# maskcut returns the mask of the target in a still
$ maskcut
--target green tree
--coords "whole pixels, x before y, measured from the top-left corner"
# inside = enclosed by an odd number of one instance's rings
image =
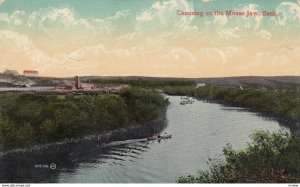
[[[210,169],[206,171],[200,171],[198,175],[196,176],[189,175],[180,177],[178,181],[180,183],[242,183],[246,182],[255,183],[281,183],[300,182],[300,142],[299,138],[283,132],[273,133],[262,131],[258,131],[251,136],[252,141],[246,149],[238,151],[232,149],[232,146],[228,145],[224,148],[223,153],[225,157],[225,161],[210,161]]]

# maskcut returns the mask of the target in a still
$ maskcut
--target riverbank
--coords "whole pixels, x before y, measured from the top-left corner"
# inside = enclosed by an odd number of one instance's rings
[[[193,175],[183,176],[178,179],[179,183],[300,183],[300,151],[299,147],[300,143],[300,138],[283,132],[272,133],[267,131],[258,131],[250,136],[252,140],[244,150],[234,150],[230,144],[223,148],[224,161],[220,161],[211,159],[209,163],[209,170],[205,170],[199,171],[197,175]]]
[[[275,118],[282,122],[287,123],[293,126],[299,125],[300,121],[300,95],[297,87],[295,86],[278,87],[262,88],[257,88],[253,86],[249,86],[244,88],[233,88],[214,86],[207,86],[199,88],[194,88],[190,86],[185,87],[168,87],[164,88],[164,92],[171,95],[185,95],[190,96],[210,102],[222,104],[228,106],[240,107],[245,108],[252,111],[257,112],[269,117]]]
[[[206,163],[208,158],[217,156],[222,154],[222,148],[227,142],[231,142],[234,148],[241,149],[247,146],[251,132],[257,129],[265,129],[276,132],[281,129],[289,130],[283,126],[281,126],[275,121],[260,117],[252,113],[236,108],[220,106],[219,104],[207,103],[196,99],[193,104],[185,105],[180,105],[181,97],[175,96],[167,96],[170,103],[167,108],[166,115],[166,126],[160,134],[168,133],[173,135],[172,139],[157,141],[147,141],[146,138],[121,141],[116,141],[105,144],[90,142],[87,140],[76,143],[62,143],[56,146],[42,146],[41,149],[33,150],[29,149],[25,152],[15,152],[1,157],[0,162],[0,178],[10,182],[22,183],[26,182],[31,183],[35,182],[44,183],[174,183],[178,180],[179,176],[190,174],[196,174],[199,169],[207,169]],[[48,166],[54,162],[58,168],[55,170],[40,168],[39,164]]]
[[[36,145],[32,147],[15,149],[0,152],[0,158],[8,154],[22,152],[22,153],[29,152],[42,152],[46,149],[49,154],[49,151],[57,152],[61,152],[63,150],[67,150],[68,148],[76,145],[76,147],[83,147],[91,145],[89,144],[100,145],[105,146],[105,145],[115,141],[121,141],[137,139],[146,139],[149,135],[160,133],[166,126],[166,117],[165,113],[156,119],[146,123],[142,124],[137,124],[129,126],[124,128],[120,128],[106,132],[94,135],[88,135],[84,137],[75,139],[70,139],[65,141],[45,144],[40,145]]]
[[[106,93],[91,95],[87,94],[78,96],[74,95],[69,96],[53,95],[48,96],[36,94],[26,94],[9,93],[1,94],[0,101],[0,150],[4,151],[14,149],[32,147],[36,145],[60,142],[72,139],[79,139],[90,135],[108,132],[118,129],[125,129],[132,126],[146,124],[163,116],[165,112],[168,102],[162,95],[153,90],[137,88],[127,88],[115,94]]]

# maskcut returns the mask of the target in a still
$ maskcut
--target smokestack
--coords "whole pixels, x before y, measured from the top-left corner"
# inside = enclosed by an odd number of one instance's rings
[[[75,85],[76,89],[80,89],[81,85],[79,76],[75,76]]]

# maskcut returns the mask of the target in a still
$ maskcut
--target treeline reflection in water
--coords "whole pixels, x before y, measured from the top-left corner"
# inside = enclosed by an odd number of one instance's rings
[[[138,140],[131,140],[119,142],[115,142],[105,145],[86,143],[66,143],[58,146],[44,147],[42,149],[11,152],[1,156],[0,161],[0,182],[4,183],[19,182],[28,182],[32,183],[37,182],[47,183],[49,182],[53,183],[57,182],[57,177],[60,172],[75,172],[77,167],[81,164],[81,167],[92,167],[96,164],[106,164],[111,166],[115,165],[124,166],[125,161],[135,162],[136,159],[138,159],[142,152],[147,152],[150,144],[155,142],[147,141],[143,138]],[[50,168],[50,164],[55,164],[56,168]]]

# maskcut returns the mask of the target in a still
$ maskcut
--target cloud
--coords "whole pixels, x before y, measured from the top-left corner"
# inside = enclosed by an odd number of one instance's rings
[[[129,14],[130,16],[130,11],[128,10],[120,10],[118,11],[112,16],[107,17],[106,19],[109,20],[118,20],[122,18],[126,18]]]
[[[200,0],[205,3],[209,2],[213,2],[215,0]]]
[[[15,55],[9,55],[13,57],[18,56],[23,56],[29,60],[30,60],[31,66],[37,66],[42,65],[46,68],[47,64],[51,63],[52,59],[48,56],[42,51],[36,48],[34,44],[32,42],[26,35],[20,34],[19,33],[7,30],[3,30],[1,31],[0,32],[0,40],[2,44],[2,48],[1,51],[4,52],[8,52]],[[21,63],[23,63],[23,61],[17,61],[16,64]]]
[[[41,71],[57,71],[64,72],[64,69],[73,69],[79,72],[85,71],[89,74],[93,73],[98,74],[105,70],[102,66],[114,72],[116,68],[123,69],[129,68],[128,72],[144,69],[163,66],[169,68],[169,72],[180,71],[180,66],[194,68],[204,67],[203,72],[216,65],[221,69],[233,65],[251,64],[252,60],[261,63],[269,56],[275,55],[278,47],[274,44],[285,42],[292,45],[300,41],[290,41],[289,35],[285,31],[285,39],[276,36],[282,35],[281,31],[287,28],[294,31],[300,24],[289,25],[290,21],[298,21],[298,3],[281,3],[281,10],[285,12],[283,23],[290,27],[283,27],[275,32],[275,27],[268,27],[273,23],[267,19],[262,25],[262,20],[254,17],[249,18],[221,16],[213,16],[204,18],[189,16],[176,16],[176,10],[193,11],[195,5],[192,1],[180,0],[168,0],[164,1],[156,0],[149,6],[135,13],[128,10],[119,10],[106,17],[85,17],[71,7],[61,8],[42,8],[32,12],[25,12],[20,10],[10,13],[0,13],[0,25],[12,31],[0,32],[1,52],[0,63],[23,65],[28,65],[36,67]],[[293,49],[285,47],[286,54],[272,60],[287,63],[288,58],[292,63],[297,61],[296,57],[291,59],[293,55],[299,58],[300,52],[293,45]],[[232,10],[259,10],[263,8],[253,4],[247,5],[238,5]],[[256,55],[258,51],[266,49],[272,52],[268,55],[264,54]],[[251,42],[255,37],[258,41],[258,45],[254,46]],[[274,64],[269,63],[269,68]]]
[[[250,71],[255,72],[256,72],[256,74],[264,75],[268,74],[275,75],[289,74],[293,73],[294,74],[298,74],[297,71],[299,71],[299,66],[292,63],[292,57],[283,53],[272,51],[259,51],[255,53],[254,53],[250,59],[245,63],[241,64],[235,68],[237,71],[246,72],[246,73]],[[287,68],[288,66],[293,67],[292,70]]]
[[[150,11],[148,10],[146,10],[142,12],[140,16],[139,14],[136,18],[137,21],[149,21],[153,19],[153,16],[152,16]]]
[[[193,11],[193,7],[191,3],[185,0],[168,0],[163,2],[158,1],[152,4],[150,8],[142,10],[136,17],[136,30],[148,32],[160,32],[176,30],[177,33],[182,32],[189,32],[197,30],[197,26],[192,26],[191,23],[193,19],[193,16],[177,16],[176,13],[177,10],[188,11]]]
[[[39,26],[43,28],[43,29],[56,28],[64,28],[68,29],[70,28],[74,29],[74,27],[87,29],[91,28],[91,24],[90,23],[87,19],[81,18],[77,18],[72,10],[68,8],[52,8],[54,9],[50,9],[47,11],[42,13],[41,11],[37,14],[36,12],[32,13],[30,17],[34,20],[35,19],[37,19],[39,23]],[[36,16],[39,15],[39,17]],[[59,29],[62,30],[64,29]]]
[[[17,10],[10,15],[6,13],[0,13],[0,22],[5,22],[6,24],[10,24],[10,23],[14,25],[12,26],[22,26],[23,22],[24,22],[24,18],[26,14],[24,11]]]
[[[259,28],[263,17],[261,16],[253,16],[245,17],[246,16],[242,17],[244,21],[244,27],[250,29],[248,28],[253,28],[257,29]],[[246,11],[245,12],[249,10],[249,11],[254,12],[260,12],[259,10],[260,8],[258,4],[247,4],[242,7],[242,11]]]
[[[4,3],[6,1],[4,0],[0,0],[0,5]]]
[[[167,54],[162,56],[163,59],[167,60],[176,61],[187,62],[195,63],[197,61],[197,57],[193,54],[187,50],[183,48],[173,48],[175,49],[171,49]]]
[[[236,33],[241,29],[237,26],[232,28],[221,29],[218,31],[217,32],[218,36],[222,39],[228,40],[233,39],[237,39],[241,37],[239,34]]]
[[[170,1],[157,2],[153,4],[152,8],[159,10],[168,9],[172,9],[178,7],[178,2],[175,0],[168,0]]]
[[[290,61],[289,59],[286,55],[282,54],[274,54],[276,53],[269,51],[265,51],[267,52],[258,52],[255,56],[253,63],[261,64],[266,63],[280,65],[285,65],[289,63]]]
[[[66,28],[69,28],[78,26],[82,26],[87,28],[91,26],[88,20],[82,18],[78,18],[75,16],[73,11],[67,8],[50,8],[46,9],[41,9],[38,11],[33,11],[33,12],[29,14],[24,11],[17,10],[13,12],[9,15],[6,13],[0,13],[0,21],[4,21],[13,24],[10,26],[23,26],[29,28],[40,29],[44,29],[59,28],[62,30]]]
[[[25,16],[25,12],[24,11],[20,11],[18,10],[14,12],[12,12],[14,13],[10,16],[12,21],[15,26],[21,26],[23,23],[23,17]]]
[[[214,19],[214,24],[217,24],[222,25],[222,26],[227,24],[228,23],[228,19],[227,16],[215,16]]]
[[[51,8],[42,8],[36,11],[28,13],[24,11],[18,10],[15,11],[10,14],[4,13],[0,13],[0,23],[10,26],[13,31],[15,27],[26,29],[30,32],[32,31],[37,34],[36,38],[43,38],[52,41],[55,39],[59,39],[64,38],[64,43],[67,41],[71,42],[77,40],[83,41],[94,40],[95,37],[106,37],[110,36],[113,32],[118,30],[118,28],[121,24],[120,23],[130,15],[130,10],[120,10],[111,16],[106,17],[101,19],[99,18],[85,18],[81,17],[78,13],[71,8]]]
[[[286,25],[286,22],[297,21],[298,21],[299,24],[300,18],[300,4],[298,0],[298,3],[288,2],[283,2],[276,8],[276,12],[280,13],[279,14],[276,18],[273,19],[277,25],[284,26]]]
[[[272,36],[272,34],[268,31],[262,29],[255,33],[257,36],[259,36],[264,39],[270,40]]]
[[[3,30],[1,31],[0,32],[0,39],[3,43],[8,42],[10,42],[15,45],[13,46],[16,47],[12,50],[19,50],[23,51],[28,52],[34,49],[34,47],[32,43],[28,38],[27,36],[11,31],[7,30]]]
[[[66,54],[64,51],[50,55],[43,50],[35,46],[28,36],[12,31],[6,30],[2,30],[0,33],[0,38],[1,44],[0,49],[2,53],[1,64],[5,65],[5,67],[10,67],[11,64],[19,68],[27,69],[31,68],[39,70],[43,74],[46,72],[56,72],[53,74],[59,75],[59,74],[64,76],[64,72],[67,70],[72,70],[79,71],[88,69],[90,70],[94,69],[98,65],[93,62],[82,62],[86,56],[89,56],[90,49],[86,47],[82,47],[82,48]],[[95,46],[92,51],[95,52]]]
[[[47,22],[45,23],[51,24],[51,22],[60,22],[65,26],[76,25],[77,23],[77,21],[75,19],[74,14],[70,9],[66,8],[54,8],[56,9],[51,9],[43,15],[41,16],[41,20],[40,22],[42,23]]]
[[[8,14],[6,13],[0,13],[0,22],[6,22],[4,23],[9,24],[10,22],[10,18]]]
[[[223,64],[229,63],[228,62],[228,60],[236,56],[245,54],[245,52],[243,48],[242,47],[228,46],[230,47],[216,48],[218,47],[208,48],[201,48],[200,52],[207,56],[209,60],[220,62]]]

